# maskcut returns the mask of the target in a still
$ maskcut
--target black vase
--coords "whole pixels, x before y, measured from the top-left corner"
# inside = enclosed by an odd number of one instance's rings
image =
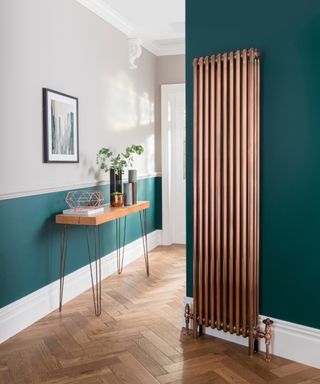
[[[122,172],[120,171],[118,172],[114,169],[110,169],[110,202],[111,200],[111,194],[115,192],[119,192],[122,193]]]

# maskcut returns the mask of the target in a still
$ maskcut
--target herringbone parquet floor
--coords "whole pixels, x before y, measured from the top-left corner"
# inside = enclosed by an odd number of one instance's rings
[[[115,275],[103,281],[103,311],[101,317],[97,318],[93,314],[92,292],[89,290],[63,307],[62,314],[56,311],[1,345],[0,350],[0,383],[11,384],[33,383],[56,384],[79,383],[83,384],[122,383],[132,384],[175,383],[214,383],[261,384],[265,383],[282,384],[305,384],[320,383],[320,371],[276,357],[268,365],[264,362],[262,354],[252,358],[248,357],[246,348],[205,336],[195,341],[181,332],[181,314],[182,302],[185,291],[185,251],[182,246],[158,247],[150,256],[151,274],[149,278],[145,278],[143,258],[125,268],[121,276]]]

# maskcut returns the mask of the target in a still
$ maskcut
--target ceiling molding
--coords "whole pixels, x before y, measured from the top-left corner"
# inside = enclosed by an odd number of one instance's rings
[[[152,53],[157,56],[177,55],[181,55],[185,54],[185,46],[184,42],[178,43],[174,42],[170,43],[169,41],[165,44],[161,44],[157,41],[143,40],[141,45]]]
[[[85,7],[109,23],[117,29],[122,32],[128,37],[134,32],[134,27],[123,17],[117,12],[110,7],[102,0],[75,0]]]
[[[149,36],[147,40],[145,36],[136,36],[136,31],[133,25],[121,15],[113,9],[106,4],[103,0],[75,0],[79,3],[97,15],[110,24],[115,28],[125,34],[129,38],[142,38],[142,46],[149,51],[155,55],[158,56],[174,55],[185,54],[185,45],[183,41],[178,43],[173,39],[172,44],[167,36],[157,36],[157,40],[151,40]],[[166,43],[161,43],[162,38],[166,40]],[[173,35],[174,38],[181,37],[178,35]]]
[[[159,54],[158,49],[156,45],[153,41],[143,40],[142,41],[142,46],[146,49],[153,54],[157,56],[159,56]]]

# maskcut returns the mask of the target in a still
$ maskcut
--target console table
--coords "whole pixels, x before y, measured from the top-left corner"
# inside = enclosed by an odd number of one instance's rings
[[[141,231],[144,253],[146,273],[149,277],[149,267],[148,252],[147,233],[146,212],[150,205],[150,201],[140,201],[136,204],[117,208],[109,206],[104,206],[104,212],[99,214],[87,216],[57,214],[55,223],[64,225],[62,233],[60,253],[60,288],[59,309],[61,312],[62,306],[67,249],[68,235],[68,225],[77,225],[84,226],[86,239],[91,278],[93,296],[94,310],[97,317],[101,314],[101,260],[100,237],[100,225],[115,220],[116,230],[117,271],[119,275],[123,269],[124,252],[125,248],[126,224],[126,220],[128,215],[139,212]],[[122,242],[122,256],[121,253],[121,218],[124,218],[124,230]],[[90,238],[89,228],[93,227],[93,235],[94,243],[91,249]],[[93,259],[92,255],[94,255],[95,269],[95,280],[92,265]]]

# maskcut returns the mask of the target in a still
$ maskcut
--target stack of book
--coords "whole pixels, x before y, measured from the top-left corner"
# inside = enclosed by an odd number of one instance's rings
[[[79,208],[67,209],[63,210],[63,214],[68,215],[87,216],[89,216],[103,213],[104,211],[104,207],[83,207]]]

